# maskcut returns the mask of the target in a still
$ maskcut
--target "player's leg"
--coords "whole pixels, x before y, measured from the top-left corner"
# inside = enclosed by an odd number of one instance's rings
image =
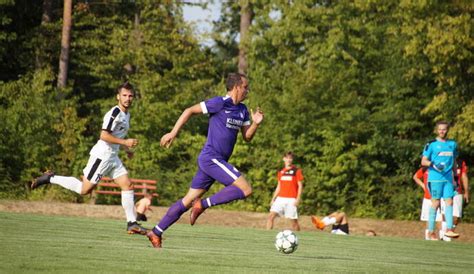
[[[284,199],[280,198],[282,197],[277,197],[273,203],[270,209],[270,214],[267,221],[267,229],[272,229],[273,227],[274,219],[278,216],[284,216],[285,212],[285,206]]]
[[[212,196],[202,200],[202,207],[205,209],[209,207],[227,203],[248,197],[252,192],[252,188],[248,182],[235,167],[223,160],[213,159],[209,161],[200,161],[199,164],[201,169],[210,177],[227,186]]]
[[[453,228],[455,228],[458,224],[460,220],[462,217],[463,199],[463,195],[461,194],[456,194],[453,198]]]
[[[285,206],[284,213],[286,218],[289,219],[293,230],[298,231],[300,230],[300,226],[298,221],[298,217],[297,208],[295,205],[296,199],[292,198],[285,198],[286,202],[287,201]]]
[[[443,186],[443,197],[445,200],[445,213],[447,230],[445,234],[445,236],[452,238],[456,238],[459,237],[459,233],[454,232],[453,227],[453,201],[452,197],[454,196],[454,189],[453,184],[449,182],[445,182]]]
[[[278,213],[274,212],[271,211],[269,215],[267,220],[266,227],[267,230],[271,230],[272,229],[274,224],[274,220],[278,215]]]
[[[290,219],[291,225],[292,225],[292,229],[295,231],[300,231],[300,226],[298,220],[299,219]]]
[[[323,228],[330,225],[338,224],[340,225],[342,220],[345,218],[345,213],[343,212],[334,212],[324,217],[321,221],[323,225]],[[315,223],[315,221],[312,222]]]
[[[438,238],[435,232],[435,225],[437,212],[438,208],[440,205],[440,200],[442,196],[442,187],[443,187],[442,183],[436,182],[428,182],[428,186],[431,194],[432,196],[432,200],[431,198],[432,203],[429,211],[428,228],[430,236],[430,240],[438,240]]]
[[[82,195],[90,193],[90,191],[96,186],[90,180],[95,176],[97,176],[104,167],[104,162],[103,160],[93,156],[91,156],[84,171],[83,181],[71,176],[66,176],[56,175],[52,172],[48,171],[41,176],[35,179],[31,185],[32,189],[45,184],[55,184],[75,192]]]
[[[429,227],[428,223],[429,219],[429,214],[431,206],[431,200],[429,199],[423,198],[422,205],[422,207],[420,215],[420,221],[426,222],[425,235],[425,240],[430,240],[430,236],[428,227]]]
[[[167,229],[179,219],[189,208],[193,200],[203,195],[208,189],[196,189],[190,188],[185,196],[181,199],[176,202],[171,206],[163,217],[157,225],[151,230],[146,234],[152,244],[154,248],[162,248],[162,235],[166,229]]]
[[[134,197],[134,193],[133,186],[129,177],[128,172],[125,167],[117,156],[108,159],[108,165],[109,169],[103,172],[103,174],[109,174],[117,185],[118,184],[121,189],[121,204],[125,214],[127,223],[127,233],[132,234],[138,234],[145,235],[148,230],[137,223]]]

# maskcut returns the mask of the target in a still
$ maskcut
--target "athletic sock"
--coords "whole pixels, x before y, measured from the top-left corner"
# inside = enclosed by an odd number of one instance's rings
[[[453,229],[453,206],[451,205],[447,205],[446,203],[445,210],[445,217],[446,221],[447,229]]]
[[[430,234],[428,229],[425,229],[425,240],[430,240]]]
[[[326,226],[328,226],[336,223],[336,218],[334,217],[329,217],[327,216],[323,218],[322,221],[325,225]]]
[[[245,196],[242,190],[236,186],[232,185],[231,185],[222,189],[222,190],[210,197],[202,200],[202,204],[203,208],[207,208],[209,207],[218,205],[228,203],[232,201],[245,198]]]
[[[435,226],[436,214],[437,212],[436,208],[430,207],[429,213],[428,228],[429,231],[432,232],[435,230]]]
[[[121,202],[122,206],[124,209],[127,221],[128,222],[136,222],[136,215],[134,203],[134,191],[132,190],[128,190],[124,191],[121,191]]]
[[[76,178],[74,177],[70,177],[55,175],[50,178],[50,182],[53,184],[59,185],[65,188],[75,192],[79,194],[81,194],[82,190],[82,182]]]
[[[159,236],[169,227],[177,221],[181,216],[183,214],[189,209],[184,206],[182,200],[179,200],[170,207],[165,215],[156,226],[152,229],[155,234]]]

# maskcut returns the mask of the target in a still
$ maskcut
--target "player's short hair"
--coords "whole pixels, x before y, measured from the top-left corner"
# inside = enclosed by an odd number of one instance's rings
[[[127,81],[125,81],[125,82],[119,85],[116,89],[116,93],[119,94],[121,90],[121,89],[125,89],[130,91],[135,94],[135,91],[133,85],[131,84]]]
[[[230,91],[236,86],[242,85],[242,78],[246,78],[248,77],[244,74],[240,73],[229,73],[226,80],[226,90],[229,91]]]
[[[444,121],[438,121],[436,124],[436,128],[440,125],[446,125],[448,128],[448,130],[450,126],[449,122],[442,120]]]
[[[290,156],[294,158],[294,153],[291,151],[287,151],[289,152],[285,152],[283,156],[285,157]]]

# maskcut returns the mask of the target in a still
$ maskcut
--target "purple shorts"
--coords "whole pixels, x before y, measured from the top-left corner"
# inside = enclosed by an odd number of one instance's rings
[[[208,190],[211,186],[216,180],[221,183],[227,186],[231,185],[235,180],[241,176],[241,173],[233,166],[224,160],[220,159],[198,159],[198,170],[195,175],[193,179],[191,184],[191,188],[196,189],[204,189]]]

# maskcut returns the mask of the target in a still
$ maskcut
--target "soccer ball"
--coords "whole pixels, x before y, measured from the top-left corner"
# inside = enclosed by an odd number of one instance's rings
[[[294,233],[290,230],[285,230],[280,232],[276,235],[275,246],[277,250],[285,254],[289,254],[292,253],[297,249],[298,245],[298,239],[295,233]]]

